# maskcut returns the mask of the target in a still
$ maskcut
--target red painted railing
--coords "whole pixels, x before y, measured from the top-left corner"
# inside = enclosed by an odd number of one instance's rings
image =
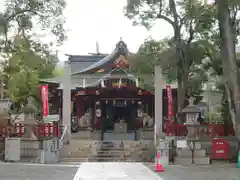
[[[235,134],[233,128],[230,132],[226,132],[225,129],[226,129],[224,125],[225,124],[202,124],[195,126],[196,128],[196,132],[198,137],[211,137],[228,136],[234,136]],[[165,127],[164,127],[166,135],[167,136],[186,136],[187,134],[187,127],[183,124],[175,124],[165,123]]]
[[[59,137],[60,135],[60,128],[58,124],[48,123],[44,123],[46,124],[40,124],[32,125],[34,135],[38,138],[45,137]],[[0,127],[0,137],[6,137],[14,135],[15,136],[19,137],[23,137],[25,131],[24,124],[21,124],[19,123],[12,126],[4,127]]]

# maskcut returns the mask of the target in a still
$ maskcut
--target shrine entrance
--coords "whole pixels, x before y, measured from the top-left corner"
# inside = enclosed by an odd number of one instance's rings
[[[61,119],[64,125],[71,125],[73,134],[82,131],[81,136],[96,140],[100,140],[100,134],[103,136],[101,140],[133,140],[133,136],[137,140],[147,136],[153,139],[153,135],[140,132],[146,131],[153,132],[154,126],[154,116],[155,112],[154,97],[154,92],[140,87],[139,78],[131,73],[130,63],[128,62],[129,52],[126,43],[120,40],[116,45],[113,51],[109,55],[104,54],[76,55],[69,55],[68,62],[65,67],[66,72],[64,77],[56,77],[40,81],[49,86],[49,107],[60,114]],[[167,105],[167,93],[163,91],[163,116],[168,116]],[[69,110],[68,104],[71,104],[71,113]],[[172,95],[176,98],[176,92]],[[67,118],[71,115],[71,120]],[[136,133],[139,136],[136,138]],[[70,96],[69,92],[71,92],[71,98]],[[173,108],[173,114],[175,112]]]
[[[126,124],[126,129],[122,129],[122,133],[123,132],[125,132],[134,131],[137,127],[136,128],[137,114],[137,105],[134,101],[130,100],[126,100],[118,98],[119,99],[109,100],[102,100],[102,116],[103,120],[106,124],[104,130],[104,132],[110,132],[121,131],[119,128],[119,130],[115,129],[118,128],[114,125],[122,123]]]

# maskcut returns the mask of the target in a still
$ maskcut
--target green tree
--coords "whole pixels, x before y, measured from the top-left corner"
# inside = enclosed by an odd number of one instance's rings
[[[8,94],[15,102],[18,107],[26,103],[27,97],[31,96],[35,98],[35,100],[40,100],[39,85],[39,78],[48,78],[53,76],[53,72],[58,62],[57,54],[52,51],[53,48],[61,44],[66,39],[64,26],[65,20],[63,14],[63,10],[66,4],[64,0],[54,0],[50,1],[44,0],[31,0],[27,1],[17,0],[5,1],[5,11],[0,14],[0,24],[2,36],[0,36],[0,42],[2,61],[1,63],[2,67],[2,76],[4,76],[4,80],[8,90]],[[41,36],[52,37],[51,43],[43,43]]]
[[[188,77],[190,69],[194,61],[188,57],[189,52],[191,48],[191,44],[201,30],[202,26],[206,26],[212,23],[206,22],[211,20],[209,17],[209,12],[212,7],[205,5],[199,0],[185,0],[180,2],[173,0],[155,0],[151,1],[143,0],[144,1],[136,0],[129,0],[127,5],[125,15],[130,19],[132,19],[134,24],[139,25],[137,24],[143,25],[148,28],[151,28],[152,23],[154,23],[156,19],[162,19],[169,23],[172,27],[174,31],[173,37],[171,41],[171,46],[174,47],[176,63],[178,68],[176,69],[177,73],[178,89],[178,103],[179,111],[185,107],[185,94],[189,94],[188,91],[189,77]],[[207,27],[211,28],[210,26]]]
[[[237,15],[239,8],[240,3],[237,1],[224,1],[216,0],[217,14],[218,23],[219,31],[219,41],[220,53],[220,57],[222,61],[223,69],[223,74],[224,82],[226,89],[228,93],[228,98],[233,100],[234,107],[235,111],[232,117],[233,124],[238,136],[240,135],[240,79],[240,75],[239,68],[237,65],[236,50],[236,40],[238,27]],[[233,117],[236,116],[236,118]]]
[[[136,74],[141,77],[141,84],[145,88],[149,88],[153,89],[154,87],[153,81],[154,69],[155,64],[159,64],[161,67],[166,80],[168,79],[176,81],[177,79],[177,72],[176,53],[174,49],[169,44],[169,39],[164,39],[160,41],[156,41],[152,39],[147,39],[140,47],[138,51],[132,58],[131,63],[132,71]],[[204,49],[201,44],[201,42],[195,42],[190,44],[190,48],[187,54],[188,58],[195,59],[191,66],[188,72],[188,78],[189,83],[187,87],[189,96],[199,96],[202,92],[202,88],[204,84],[207,80],[207,76],[206,72],[202,67],[202,61],[205,57],[205,53]]]
[[[62,76],[64,73],[64,68],[62,67],[56,67],[53,72],[53,76],[56,77]]]

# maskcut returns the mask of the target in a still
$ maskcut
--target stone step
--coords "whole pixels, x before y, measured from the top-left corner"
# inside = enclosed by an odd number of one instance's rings
[[[110,152],[97,152],[96,155],[105,155],[118,156],[123,154],[124,156],[125,152],[114,152],[108,151]]]
[[[61,164],[63,162],[88,162],[88,159],[90,158],[81,158],[67,157],[64,157],[60,158],[60,160]]]
[[[61,157],[81,157],[79,158],[83,157],[87,157],[91,156],[91,153],[87,152],[69,152],[68,155],[64,156]]]
[[[121,158],[105,157],[91,157],[93,158],[89,158],[88,161],[91,162],[141,162],[143,161],[139,158],[140,159],[125,158]]]
[[[204,149],[197,149],[193,151],[195,152],[190,151],[192,150],[186,149],[178,149],[176,150],[177,156],[184,157],[191,157],[193,152],[194,154],[194,156],[197,157],[205,157],[206,155],[206,150]]]
[[[65,148],[70,149],[83,148],[91,148],[92,146],[92,141],[90,140],[81,140],[71,139],[70,142],[70,144],[67,144],[62,147]]]
[[[153,141],[142,141],[144,142],[138,141],[116,141],[118,142],[112,141],[97,141],[78,139],[71,139],[70,144],[68,145],[64,145],[62,149],[61,148],[60,157],[64,159],[66,160],[64,161],[72,161],[76,162],[83,161],[88,161],[92,160],[93,161],[141,161],[146,157],[145,153],[149,153],[148,144],[149,144]]]
[[[190,157],[175,157],[174,162],[174,164],[181,165],[191,165],[192,163],[192,158]],[[194,160],[194,164],[201,165],[206,165],[210,164],[211,160],[210,162],[210,157],[206,156],[204,157],[195,157]]]
[[[195,142],[195,148],[193,149],[202,149],[203,148],[201,142]],[[190,149],[189,144],[190,143],[192,142],[188,140],[187,139],[187,144],[188,144],[187,148]],[[177,146],[177,142],[176,140],[174,145]]]

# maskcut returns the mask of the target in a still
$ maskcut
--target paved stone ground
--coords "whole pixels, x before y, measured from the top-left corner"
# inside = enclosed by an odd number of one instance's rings
[[[165,172],[161,173],[156,173],[164,180],[240,180],[240,169],[237,169],[235,165],[233,164],[211,164],[213,165],[191,166],[185,167],[177,165],[171,165],[165,168]],[[154,165],[152,164],[146,164],[146,166],[147,166],[154,171]]]
[[[154,173],[143,165],[142,163],[131,163],[111,162],[107,162],[103,163],[97,162],[99,163],[82,163],[75,176],[73,180],[162,180],[162,178],[161,178]]]
[[[154,164],[145,163],[145,164],[149,169],[145,168],[142,163],[123,163],[112,162],[108,163],[82,163],[80,167],[80,163],[72,164],[49,165],[29,164],[4,163],[0,163],[0,180],[43,180],[47,179],[52,180],[117,180],[183,180],[240,180],[240,169],[235,168],[235,165],[227,164],[217,164],[202,166],[189,166],[185,167],[177,165],[171,165],[165,168],[165,172],[161,173],[153,173],[154,169]]]
[[[0,163],[0,179],[3,180],[73,180],[73,178],[79,166],[80,165],[60,165],[56,166],[52,165],[46,165],[28,164],[18,163],[20,164],[12,163],[7,163],[9,164],[4,163]]]

